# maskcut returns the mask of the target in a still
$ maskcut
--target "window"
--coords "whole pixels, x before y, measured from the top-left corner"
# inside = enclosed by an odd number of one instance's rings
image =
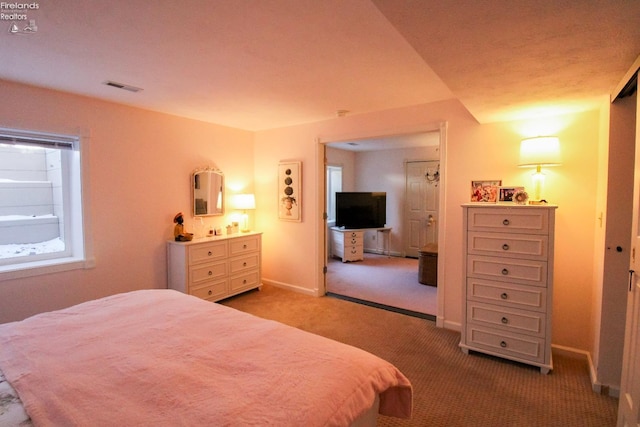
[[[0,280],[49,272],[54,265],[56,270],[84,267],[85,247],[83,223],[80,138],[76,136],[59,135],[0,128]]]
[[[326,176],[327,174],[327,199],[326,203],[327,209],[327,222],[330,223],[335,222],[336,211],[335,206],[335,193],[342,191],[342,166],[327,166]]]

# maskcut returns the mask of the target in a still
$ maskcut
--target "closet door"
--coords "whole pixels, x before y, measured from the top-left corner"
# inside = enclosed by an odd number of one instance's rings
[[[640,426],[640,277],[640,148],[640,108],[636,107],[636,143],[633,208],[632,231],[632,250],[630,264],[629,293],[627,305],[627,310],[624,351],[618,417],[618,426]]]

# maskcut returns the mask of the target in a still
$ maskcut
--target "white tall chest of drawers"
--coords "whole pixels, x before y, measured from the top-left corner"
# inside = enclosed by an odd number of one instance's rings
[[[553,368],[551,350],[555,210],[558,206],[548,205],[464,204],[463,209],[464,238],[463,242],[465,290],[463,297],[462,326],[460,348],[467,353],[472,350],[536,366],[545,374]]]
[[[168,267],[168,287],[195,296],[211,301],[217,301],[262,286],[261,279],[261,233],[254,232],[198,239],[187,242],[179,242],[169,241],[167,245]]]

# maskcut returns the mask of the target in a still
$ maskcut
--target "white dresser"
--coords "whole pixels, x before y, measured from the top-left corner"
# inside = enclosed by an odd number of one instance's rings
[[[463,241],[465,289],[463,300],[461,342],[460,347],[467,353],[472,350],[540,367],[541,372],[547,374],[553,367],[552,363],[551,344],[554,244],[555,206],[527,206],[496,204],[464,204],[463,211],[464,243]]]
[[[341,258],[343,262],[352,261],[364,260],[364,230],[344,229],[337,227],[331,227],[331,240],[332,256]]]
[[[224,236],[217,236],[209,238],[195,239],[189,242],[181,242],[169,241],[167,245],[168,265],[168,287],[192,295],[211,301],[217,301],[262,286],[260,273],[261,269],[261,233],[251,232]]]

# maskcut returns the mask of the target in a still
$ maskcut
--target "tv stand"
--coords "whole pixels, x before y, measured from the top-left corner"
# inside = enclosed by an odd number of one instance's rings
[[[386,252],[390,257],[390,237],[391,227],[369,228],[358,228],[350,229],[339,227],[331,227],[331,255],[342,259],[342,262],[353,261],[359,261],[364,259],[364,231],[376,231],[378,235],[381,233],[385,236],[383,253]]]

